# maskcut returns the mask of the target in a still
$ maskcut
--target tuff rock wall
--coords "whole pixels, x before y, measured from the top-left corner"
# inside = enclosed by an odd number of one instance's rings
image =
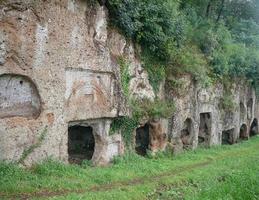
[[[173,117],[169,121],[170,128],[169,133],[172,145],[174,146],[175,152],[180,152],[184,149],[193,149],[200,145],[210,147],[208,146],[218,145],[223,143],[228,144],[233,144],[243,139],[248,139],[251,135],[251,129],[255,129],[258,134],[258,101],[257,101],[254,89],[250,88],[246,82],[241,80],[233,82],[230,93],[232,105],[232,109],[223,107],[222,103],[225,93],[223,85],[219,83],[207,88],[202,88],[188,76],[181,77],[184,84],[179,94],[167,87],[167,98],[174,100],[176,103],[176,111]]]
[[[0,11],[0,94],[0,160],[19,160],[25,150],[29,148],[32,144],[36,144],[42,132],[47,129],[46,137],[42,144],[29,155],[24,162],[28,165],[48,157],[52,157],[66,162],[68,158],[67,147],[67,133],[69,125],[85,123],[94,127],[94,134],[97,140],[96,150],[92,160],[99,164],[106,164],[112,155],[122,153],[122,142],[120,136],[109,137],[109,127],[112,119],[126,113],[121,97],[117,65],[113,64],[112,51],[121,51],[106,38],[112,37],[107,29],[107,12],[104,7],[97,6],[94,10],[87,5],[85,1],[29,1],[6,1],[1,4]]]
[[[92,128],[95,141],[95,147],[92,160],[95,165],[106,165],[114,156],[123,154],[124,148],[121,134],[109,135],[111,121],[118,117],[129,115],[127,100],[123,97],[120,79],[120,68],[117,61],[122,56],[128,60],[130,80],[129,89],[131,97],[154,99],[155,95],[148,79],[148,75],[142,67],[140,60],[136,55],[134,45],[115,30],[108,27],[108,14],[105,6],[98,5],[93,6],[83,0],[41,0],[37,1],[5,0],[0,3],[0,160],[13,161],[20,161],[27,166],[50,157],[66,162],[68,161],[68,128],[74,126],[83,126]],[[224,91],[221,84],[202,90],[189,76],[181,77],[186,81],[181,95],[176,95],[168,88],[161,87],[160,98],[167,98],[175,102],[177,111],[171,119],[144,120],[142,125],[149,123],[149,148],[153,151],[164,150],[169,142],[177,153],[186,148],[197,148],[200,139],[209,146],[222,143],[222,131],[231,130],[232,134],[231,142],[236,142],[240,136],[240,128],[244,123],[247,127],[245,138],[253,120],[259,117],[259,112],[254,91],[243,83],[236,84],[233,89],[234,99],[238,106],[234,112],[230,113],[222,111],[219,107],[219,103]],[[32,145],[38,147],[32,149]]]

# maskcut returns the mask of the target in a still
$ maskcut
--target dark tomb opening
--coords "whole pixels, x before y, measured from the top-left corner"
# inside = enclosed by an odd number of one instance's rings
[[[181,131],[181,140],[183,144],[183,148],[186,149],[188,149],[192,147],[193,141],[193,137],[194,139],[193,135],[194,135],[193,133],[192,120],[189,118],[185,120],[183,128]]]
[[[200,121],[199,132],[198,139],[199,145],[201,145],[208,146],[210,142],[211,132],[211,123],[212,125],[211,117],[211,113],[201,113],[200,116]]]
[[[250,137],[257,135],[259,133],[258,120],[255,118],[252,123],[250,129]]]
[[[95,145],[95,140],[92,127],[87,127],[76,125],[68,128],[68,146],[69,162],[72,163],[80,164],[83,160],[91,160],[94,153]]]
[[[247,134],[247,125],[245,124],[243,124],[240,129],[239,138],[242,140],[248,139]]]
[[[141,127],[136,130],[135,145],[135,149],[137,153],[138,154],[143,156],[147,154],[147,150],[149,149],[149,145],[150,141],[149,136],[149,126],[150,125],[146,124],[142,127]]]
[[[222,132],[222,144],[225,145],[230,145],[234,143],[234,129],[229,129],[231,130],[226,130]]]

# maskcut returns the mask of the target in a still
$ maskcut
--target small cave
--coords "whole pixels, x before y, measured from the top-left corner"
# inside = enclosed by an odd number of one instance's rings
[[[37,118],[40,114],[41,109],[41,105],[40,96],[36,86],[31,79],[27,77],[22,75],[12,74],[4,74],[0,76],[0,118],[14,117],[18,117]]]
[[[137,128],[136,132],[135,141],[135,149],[137,154],[144,156],[147,154],[147,150],[149,149],[150,140],[149,135],[149,125],[148,123],[143,126],[138,128]]]
[[[250,137],[257,136],[255,135],[259,134],[258,120],[255,118],[252,123],[250,128],[250,132],[249,133]]]
[[[186,119],[184,123],[183,128],[181,131],[181,135],[180,137],[183,144],[183,148],[186,149],[190,149],[192,147],[193,141],[193,137],[194,139],[193,134],[194,136],[193,130],[193,126],[192,121],[189,117],[188,119]]]
[[[210,141],[211,133],[211,123],[212,125],[211,113],[200,113],[200,123],[199,130],[198,141],[199,145],[208,146]]]
[[[234,129],[229,129],[231,130],[224,130],[222,133],[222,144],[225,145],[232,145],[234,142]]]
[[[95,148],[95,139],[93,133],[93,128],[89,126],[88,127],[76,125],[68,128],[68,148],[69,162],[75,164],[81,164],[83,160],[91,160],[93,156]]]
[[[247,126],[248,125],[244,124],[240,127],[239,139],[242,140],[247,140],[248,139],[247,132]]]

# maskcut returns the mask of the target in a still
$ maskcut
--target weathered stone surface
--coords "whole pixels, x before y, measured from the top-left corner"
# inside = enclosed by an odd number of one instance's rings
[[[31,80],[23,76],[15,75],[5,74],[0,76],[0,118],[19,116],[36,118],[39,116],[41,107],[40,98],[39,94],[37,89]]]
[[[139,59],[138,58],[135,54],[135,51],[132,43],[131,43],[127,46],[126,46],[124,51],[127,58],[128,58],[129,64],[129,74],[131,78],[129,85],[129,89],[131,98],[140,99],[145,99],[154,100],[155,96],[152,86],[150,85],[147,72],[144,70]]]
[[[170,145],[172,145],[173,151],[174,154],[176,155],[182,153],[184,149],[184,146],[182,141],[181,138],[177,137],[176,138],[175,137]]]
[[[1,98],[0,117],[5,117],[0,120],[0,136],[5,139],[0,140],[0,160],[19,160],[23,152],[36,142],[46,125],[47,131],[46,137],[42,144],[29,155],[23,163],[28,165],[51,156],[52,157],[66,162],[68,158],[68,125],[73,122],[95,120],[98,125],[93,125],[96,130],[96,148],[92,161],[97,165],[103,165],[108,163],[114,155],[119,155],[123,144],[120,137],[109,137],[109,122],[103,122],[121,115],[125,115],[125,104],[121,101],[119,79],[119,69],[113,61],[112,53],[117,49],[124,49],[116,46],[121,44],[108,44],[107,13],[106,8],[98,5],[92,11],[85,2],[68,0],[56,1],[18,1],[8,0],[0,4],[0,69]],[[25,81],[20,78],[11,79],[8,88],[4,89],[7,79],[1,79],[3,74],[9,74],[9,76],[28,77]],[[121,35],[115,35],[114,40],[121,39]],[[86,16],[86,12],[92,12],[93,15]],[[22,80],[24,88],[18,86]],[[19,89],[16,93],[14,88]],[[39,95],[41,100],[39,105]]]
[[[95,147],[92,160],[95,165],[105,165],[111,161],[114,156],[123,154],[124,148],[122,138],[120,134],[109,136],[110,123],[116,117],[128,115],[127,99],[123,95],[121,86],[120,67],[117,61],[120,57],[124,57],[129,65],[129,96],[138,99],[155,99],[155,94],[149,82],[147,73],[143,68],[135,46],[116,31],[107,27],[108,23],[107,11],[105,7],[98,5],[94,8],[84,1],[67,0],[37,1],[6,0],[0,4],[0,138],[0,160],[18,161],[26,150],[38,142],[41,135],[46,128],[46,136],[42,143],[22,162],[27,166],[49,157],[68,162],[68,128],[74,125],[86,126],[92,128],[95,141]],[[254,125],[254,121],[259,119],[259,105],[255,95],[255,91],[243,81],[234,82],[231,93],[236,108],[230,112],[221,108],[221,100],[224,96],[223,86],[219,83],[204,89],[193,81],[189,75],[183,75],[176,80],[181,83],[177,91],[169,88],[165,82],[160,85],[159,98],[174,101],[177,109],[174,115],[169,119],[154,121],[142,118],[143,124],[148,122],[149,126],[148,149],[154,152],[165,149],[168,139],[176,154],[186,149],[193,149],[197,147],[200,139],[205,138],[207,146],[217,145],[225,141],[232,143],[237,142],[239,138],[249,138],[250,129],[254,132],[259,129]],[[102,6],[106,1],[99,1]]]
[[[239,85],[233,83],[231,94],[233,98],[232,100],[235,107],[232,111],[225,110],[221,108],[221,100],[224,96],[223,86],[219,84],[206,88],[202,88],[194,82],[187,76],[181,78],[186,79],[185,82],[184,92],[180,94],[172,91],[167,87],[167,98],[171,99],[175,102],[177,110],[169,123],[170,124],[169,135],[177,152],[180,152],[180,148],[184,148],[184,141],[180,142],[181,135],[181,131],[184,130],[186,125],[183,122],[190,118],[192,122],[192,131],[193,135],[191,148],[196,148],[199,144],[199,138],[201,143],[202,138],[208,141],[206,146],[219,145],[226,139],[222,135],[227,131],[231,131],[229,138],[229,143],[233,143],[237,142],[238,138],[243,137],[247,138],[249,133],[249,128],[252,122],[251,119],[258,119],[258,105],[254,90],[249,87],[243,80],[239,81]],[[245,130],[239,130],[243,124],[246,126]],[[189,138],[185,138],[189,142]]]
[[[166,147],[167,141],[167,121],[165,120],[152,120],[150,121],[149,122],[149,132],[150,142],[149,146],[151,151],[154,152],[160,151],[164,151]]]

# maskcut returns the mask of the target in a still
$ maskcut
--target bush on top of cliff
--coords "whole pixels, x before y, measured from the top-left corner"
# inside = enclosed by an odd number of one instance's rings
[[[197,80],[208,82],[209,78],[240,77],[247,77],[255,87],[259,82],[259,31],[259,0],[196,0],[108,0],[106,4],[109,10],[111,18],[111,23],[119,29],[126,36],[142,46],[142,57],[145,57],[144,62],[144,66],[149,73],[151,84],[156,86],[158,81],[163,80],[170,72],[189,73]],[[160,70],[155,68],[162,68],[168,73],[155,73]],[[192,60],[196,62],[188,62]]]
[[[128,37],[132,39],[143,47],[149,50],[150,53],[162,60],[166,60],[168,58],[169,54],[167,46],[173,43],[181,41],[183,35],[182,33],[183,29],[180,22],[179,23],[180,18],[175,16],[179,14],[177,10],[177,3],[174,3],[174,1],[166,0],[108,0],[107,5],[111,18],[112,23],[117,27]]]

